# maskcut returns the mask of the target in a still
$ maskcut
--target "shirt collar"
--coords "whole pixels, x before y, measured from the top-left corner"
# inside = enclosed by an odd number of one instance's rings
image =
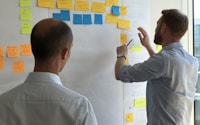
[[[174,42],[168,45],[163,48],[164,50],[168,50],[173,48],[177,48],[181,47],[182,48],[183,47],[181,43],[179,42]]]
[[[48,83],[46,82],[50,83],[53,83],[58,84],[62,86],[62,83],[58,75],[54,74],[55,73],[45,72],[33,72],[29,73],[29,76],[27,77],[26,82],[28,81],[35,82],[43,82]]]

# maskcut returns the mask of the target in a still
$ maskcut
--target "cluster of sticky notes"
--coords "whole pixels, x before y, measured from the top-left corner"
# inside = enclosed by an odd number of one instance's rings
[[[15,58],[20,57],[20,55],[24,56],[28,56],[32,55],[31,45],[28,43],[24,43],[20,44],[20,49],[18,46],[14,45],[7,46],[6,49],[7,58]],[[24,61],[16,61],[14,62],[13,63],[13,72],[16,73],[23,73],[24,71]],[[0,70],[3,70],[4,68],[4,51],[3,46],[0,46]]]
[[[32,17],[31,7],[30,9],[31,5],[31,0],[21,0],[19,1],[20,3],[20,12],[21,28],[21,33],[24,34],[31,34],[32,26],[32,21],[31,23]]]

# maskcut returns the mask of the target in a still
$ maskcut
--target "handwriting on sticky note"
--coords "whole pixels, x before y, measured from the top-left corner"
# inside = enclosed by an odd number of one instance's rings
[[[119,19],[118,22],[118,28],[126,29],[130,29],[130,21],[128,20]]]
[[[127,34],[120,34],[120,40],[121,44],[126,44],[127,42]]]
[[[17,61],[13,62],[13,73],[23,73],[24,71],[24,61]]]
[[[89,1],[85,0],[87,1],[81,0],[76,0],[75,3],[75,10],[80,11],[89,11],[90,9],[89,5]]]
[[[120,1],[116,0],[106,0],[106,6],[118,5],[118,2]]]
[[[120,6],[120,15],[125,16],[127,15],[127,7],[125,6]]]
[[[140,99],[135,99],[134,102],[134,107],[137,108],[145,108],[146,106],[146,98],[138,98]]]
[[[0,56],[0,70],[3,70],[4,68],[4,57],[2,56]]]
[[[106,9],[105,3],[96,2],[92,2],[92,12],[96,12],[103,13],[107,10]]]
[[[72,5],[72,0],[57,0],[57,5],[59,9],[72,9],[73,8]]]
[[[19,51],[18,46],[7,46],[7,57],[10,58],[19,57]]]
[[[54,0],[38,0],[38,6],[41,7],[50,8],[54,8],[55,6]]]
[[[29,44],[20,44],[21,55],[25,56],[32,55],[31,45]]]
[[[20,8],[20,20],[32,20],[32,18],[31,9],[29,8]]]
[[[106,23],[113,24],[117,24],[118,20],[118,16],[110,14],[107,14],[106,17]]]
[[[20,0],[20,6],[26,7],[30,7],[31,5],[31,0]]]
[[[30,22],[21,22],[21,33],[24,34],[31,34],[32,28],[32,23]]]
[[[130,123],[134,122],[134,114],[132,113],[127,113],[126,116],[126,123]]]
[[[0,57],[3,57],[4,55],[3,46],[0,46]]]
[[[143,48],[140,44],[140,47],[139,45],[135,46],[135,45],[130,48],[130,52],[141,52]]]

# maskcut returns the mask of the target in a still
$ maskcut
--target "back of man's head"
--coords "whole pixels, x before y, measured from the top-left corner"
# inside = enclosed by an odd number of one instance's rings
[[[54,57],[58,55],[61,50],[66,47],[71,47],[72,42],[73,38],[72,32],[70,28],[65,22],[51,18],[47,18],[49,19],[44,19],[38,22],[33,28],[31,35],[31,41],[32,51],[34,56],[36,60],[44,61]]]
[[[167,10],[162,10],[162,17],[161,17],[163,21],[163,23],[165,23],[168,27],[169,28],[171,33],[173,34],[171,35],[177,38],[181,38],[184,35],[188,28],[188,17],[180,12],[179,10],[175,9],[169,9]]]

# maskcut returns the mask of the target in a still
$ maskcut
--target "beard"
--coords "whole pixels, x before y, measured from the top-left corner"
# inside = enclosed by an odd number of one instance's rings
[[[154,43],[158,45],[162,45],[162,40],[163,42],[162,36],[157,32],[154,37]]]

